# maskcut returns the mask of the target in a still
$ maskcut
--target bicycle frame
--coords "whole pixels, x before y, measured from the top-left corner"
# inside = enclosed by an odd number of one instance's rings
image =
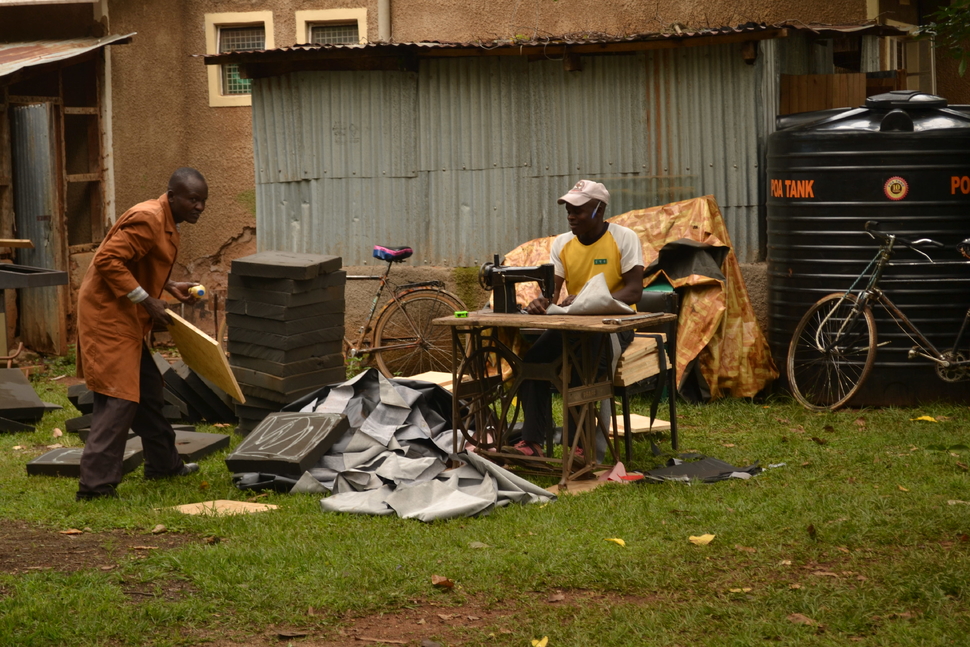
[[[864,288],[855,293],[856,298],[855,305],[840,327],[837,335],[826,345],[816,336],[815,342],[819,349],[829,353],[836,345],[842,332],[853,324],[867,307],[874,302],[882,306],[917,346],[909,350],[909,360],[919,356],[930,360],[944,368],[970,366],[970,359],[962,361],[951,361],[929,341],[879,286],[879,282],[893,254],[896,236],[891,234],[887,234],[876,255],[828,315],[837,310],[848,294],[852,294],[855,287],[873,267]],[[951,357],[956,354],[966,331],[970,315],[970,309],[968,309],[949,353]]]
[[[389,276],[394,261],[388,261],[386,270],[380,275],[348,275],[346,280],[374,280],[379,281],[367,318],[358,330],[357,338],[354,343],[345,337],[343,341],[348,347],[347,357],[356,357],[386,350],[399,350],[415,348],[421,345],[421,339],[411,342],[373,347],[361,348],[370,332],[372,322],[385,287],[390,283]],[[439,281],[427,281],[418,283],[406,284],[397,288],[390,296],[391,302],[398,302],[401,296],[417,291],[443,288],[444,284]],[[402,310],[410,325],[415,325],[406,310]]]

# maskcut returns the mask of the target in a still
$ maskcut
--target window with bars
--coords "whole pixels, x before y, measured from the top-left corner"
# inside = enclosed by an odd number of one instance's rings
[[[348,24],[314,24],[310,25],[310,42],[316,44],[355,44],[359,43],[359,35],[358,26],[355,22]]]
[[[219,53],[259,50],[266,48],[266,30],[264,25],[252,25],[241,27],[219,27]],[[222,93],[226,95],[251,95],[251,79],[242,78],[239,74],[239,68],[237,64],[223,64],[222,69]]]

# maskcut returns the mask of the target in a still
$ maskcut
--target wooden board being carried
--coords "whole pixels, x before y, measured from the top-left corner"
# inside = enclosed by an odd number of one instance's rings
[[[170,310],[166,310],[174,322],[167,328],[185,363],[196,372],[206,378],[241,403],[245,403],[245,398],[230,368],[224,352],[216,340]]]

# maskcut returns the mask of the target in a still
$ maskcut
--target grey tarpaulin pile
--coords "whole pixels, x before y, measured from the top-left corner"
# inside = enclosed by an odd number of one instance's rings
[[[373,368],[343,383],[323,388],[285,407],[284,411],[313,411],[323,413],[342,413],[348,417],[350,429],[293,487],[294,492],[312,492],[324,488],[333,494],[320,500],[323,510],[380,515],[396,514],[403,518],[415,518],[424,521],[481,514],[513,502],[530,503],[555,499],[549,492],[474,454],[463,452],[452,454],[451,395],[439,386],[414,380],[389,380]],[[446,463],[449,457],[462,463],[459,467],[448,470]]]

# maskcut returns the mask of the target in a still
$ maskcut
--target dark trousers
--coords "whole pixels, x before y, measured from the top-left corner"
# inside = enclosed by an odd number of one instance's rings
[[[551,394],[552,384],[544,380],[525,380],[521,384],[517,395],[522,407],[524,417],[522,431],[522,440],[542,445],[554,428],[552,413]],[[557,330],[545,330],[523,357],[524,362],[537,364],[553,362],[562,357],[563,349],[562,333]],[[589,335],[589,343],[592,350],[602,349],[598,363],[598,374],[602,375],[610,370],[612,359],[612,344],[601,334]],[[621,354],[632,342],[634,336],[632,331],[618,333]],[[569,386],[578,386],[579,381],[578,375],[574,369]],[[564,412],[565,427],[568,427],[568,412]]]
[[[91,427],[80,462],[79,494],[112,494],[122,479],[122,464],[129,427],[141,438],[144,453],[146,478],[157,478],[171,475],[179,471],[183,464],[175,446],[175,433],[170,423],[163,415],[163,379],[147,347],[143,345],[140,363],[140,402],[136,403],[95,392]]]

